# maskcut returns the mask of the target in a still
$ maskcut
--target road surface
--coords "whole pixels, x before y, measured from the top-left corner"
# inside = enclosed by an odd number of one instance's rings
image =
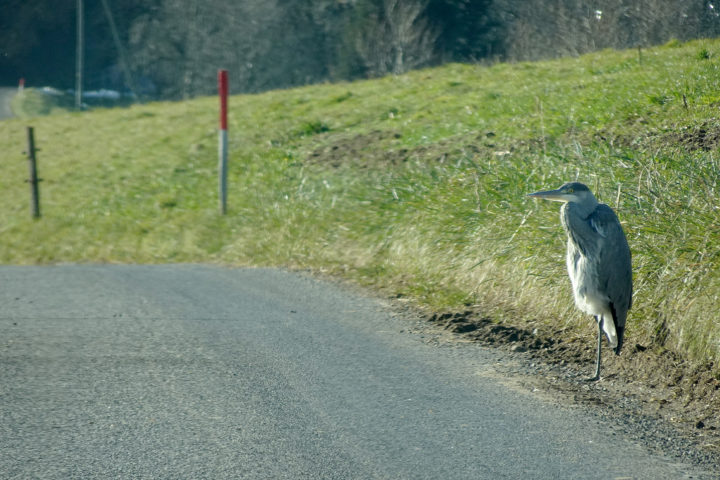
[[[529,391],[509,387],[492,372],[498,353],[472,345],[437,347],[424,342],[420,334],[407,332],[409,320],[390,313],[376,302],[327,283],[280,270],[184,266],[106,266],[0,267],[0,477],[6,479],[132,478],[355,479],[647,479],[716,478],[715,474],[650,452],[583,408],[558,406]]]
[[[10,118],[14,116],[10,107],[10,102],[12,98],[17,92],[17,88],[0,87],[0,120],[7,118]]]

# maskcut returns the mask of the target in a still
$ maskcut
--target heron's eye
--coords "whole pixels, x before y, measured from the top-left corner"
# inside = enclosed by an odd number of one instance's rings
[[[570,194],[574,193],[574,189],[571,187],[566,189],[566,193]]]

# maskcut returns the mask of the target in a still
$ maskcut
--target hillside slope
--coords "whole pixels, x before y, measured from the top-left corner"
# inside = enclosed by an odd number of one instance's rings
[[[616,209],[628,235],[634,261],[635,295],[623,357],[608,359],[608,374],[664,385],[672,398],[717,396],[719,370],[714,365],[720,355],[720,324],[717,320],[720,289],[719,159],[720,41],[699,41],[642,51],[604,51],[582,57],[543,62],[486,66],[453,65],[370,81],[309,87],[231,98],[231,158],[229,215],[218,216],[216,192],[216,98],[138,105],[129,108],[33,118],[39,148],[43,219],[30,220],[23,157],[26,120],[0,121],[0,148],[4,153],[0,173],[0,262],[11,263],[98,262],[214,262],[237,265],[278,265],[343,275],[434,312],[464,312],[458,316],[434,315],[436,321],[488,341],[514,341],[556,360],[591,362],[594,331],[589,319],[574,309],[564,267],[564,238],[555,205],[527,200],[526,193],[577,179],[594,188],[599,198]],[[669,381],[662,369],[671,367],[681,373]],[[502,324],[515,333],[506,335],[491,326]]]

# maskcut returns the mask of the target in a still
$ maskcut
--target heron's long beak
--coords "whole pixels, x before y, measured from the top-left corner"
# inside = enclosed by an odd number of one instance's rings
[[[527,196],[548,200],[564,202],[568,201],[567,194],[562,193],[560,189],[555,189],[557,190],[540,191],[528,194]]]

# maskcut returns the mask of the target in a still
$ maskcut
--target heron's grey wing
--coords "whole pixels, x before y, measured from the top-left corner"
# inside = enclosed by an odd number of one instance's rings
[[[599,279],[616,311],[616,322],[623,328],[627,313],[632,303],[632,282],[631,255],[625,234],[617,217],[611,208],[604,204],[600,204],[589,217],[589,223],[592,229],[597,232],[599,237],[597,253]]]

